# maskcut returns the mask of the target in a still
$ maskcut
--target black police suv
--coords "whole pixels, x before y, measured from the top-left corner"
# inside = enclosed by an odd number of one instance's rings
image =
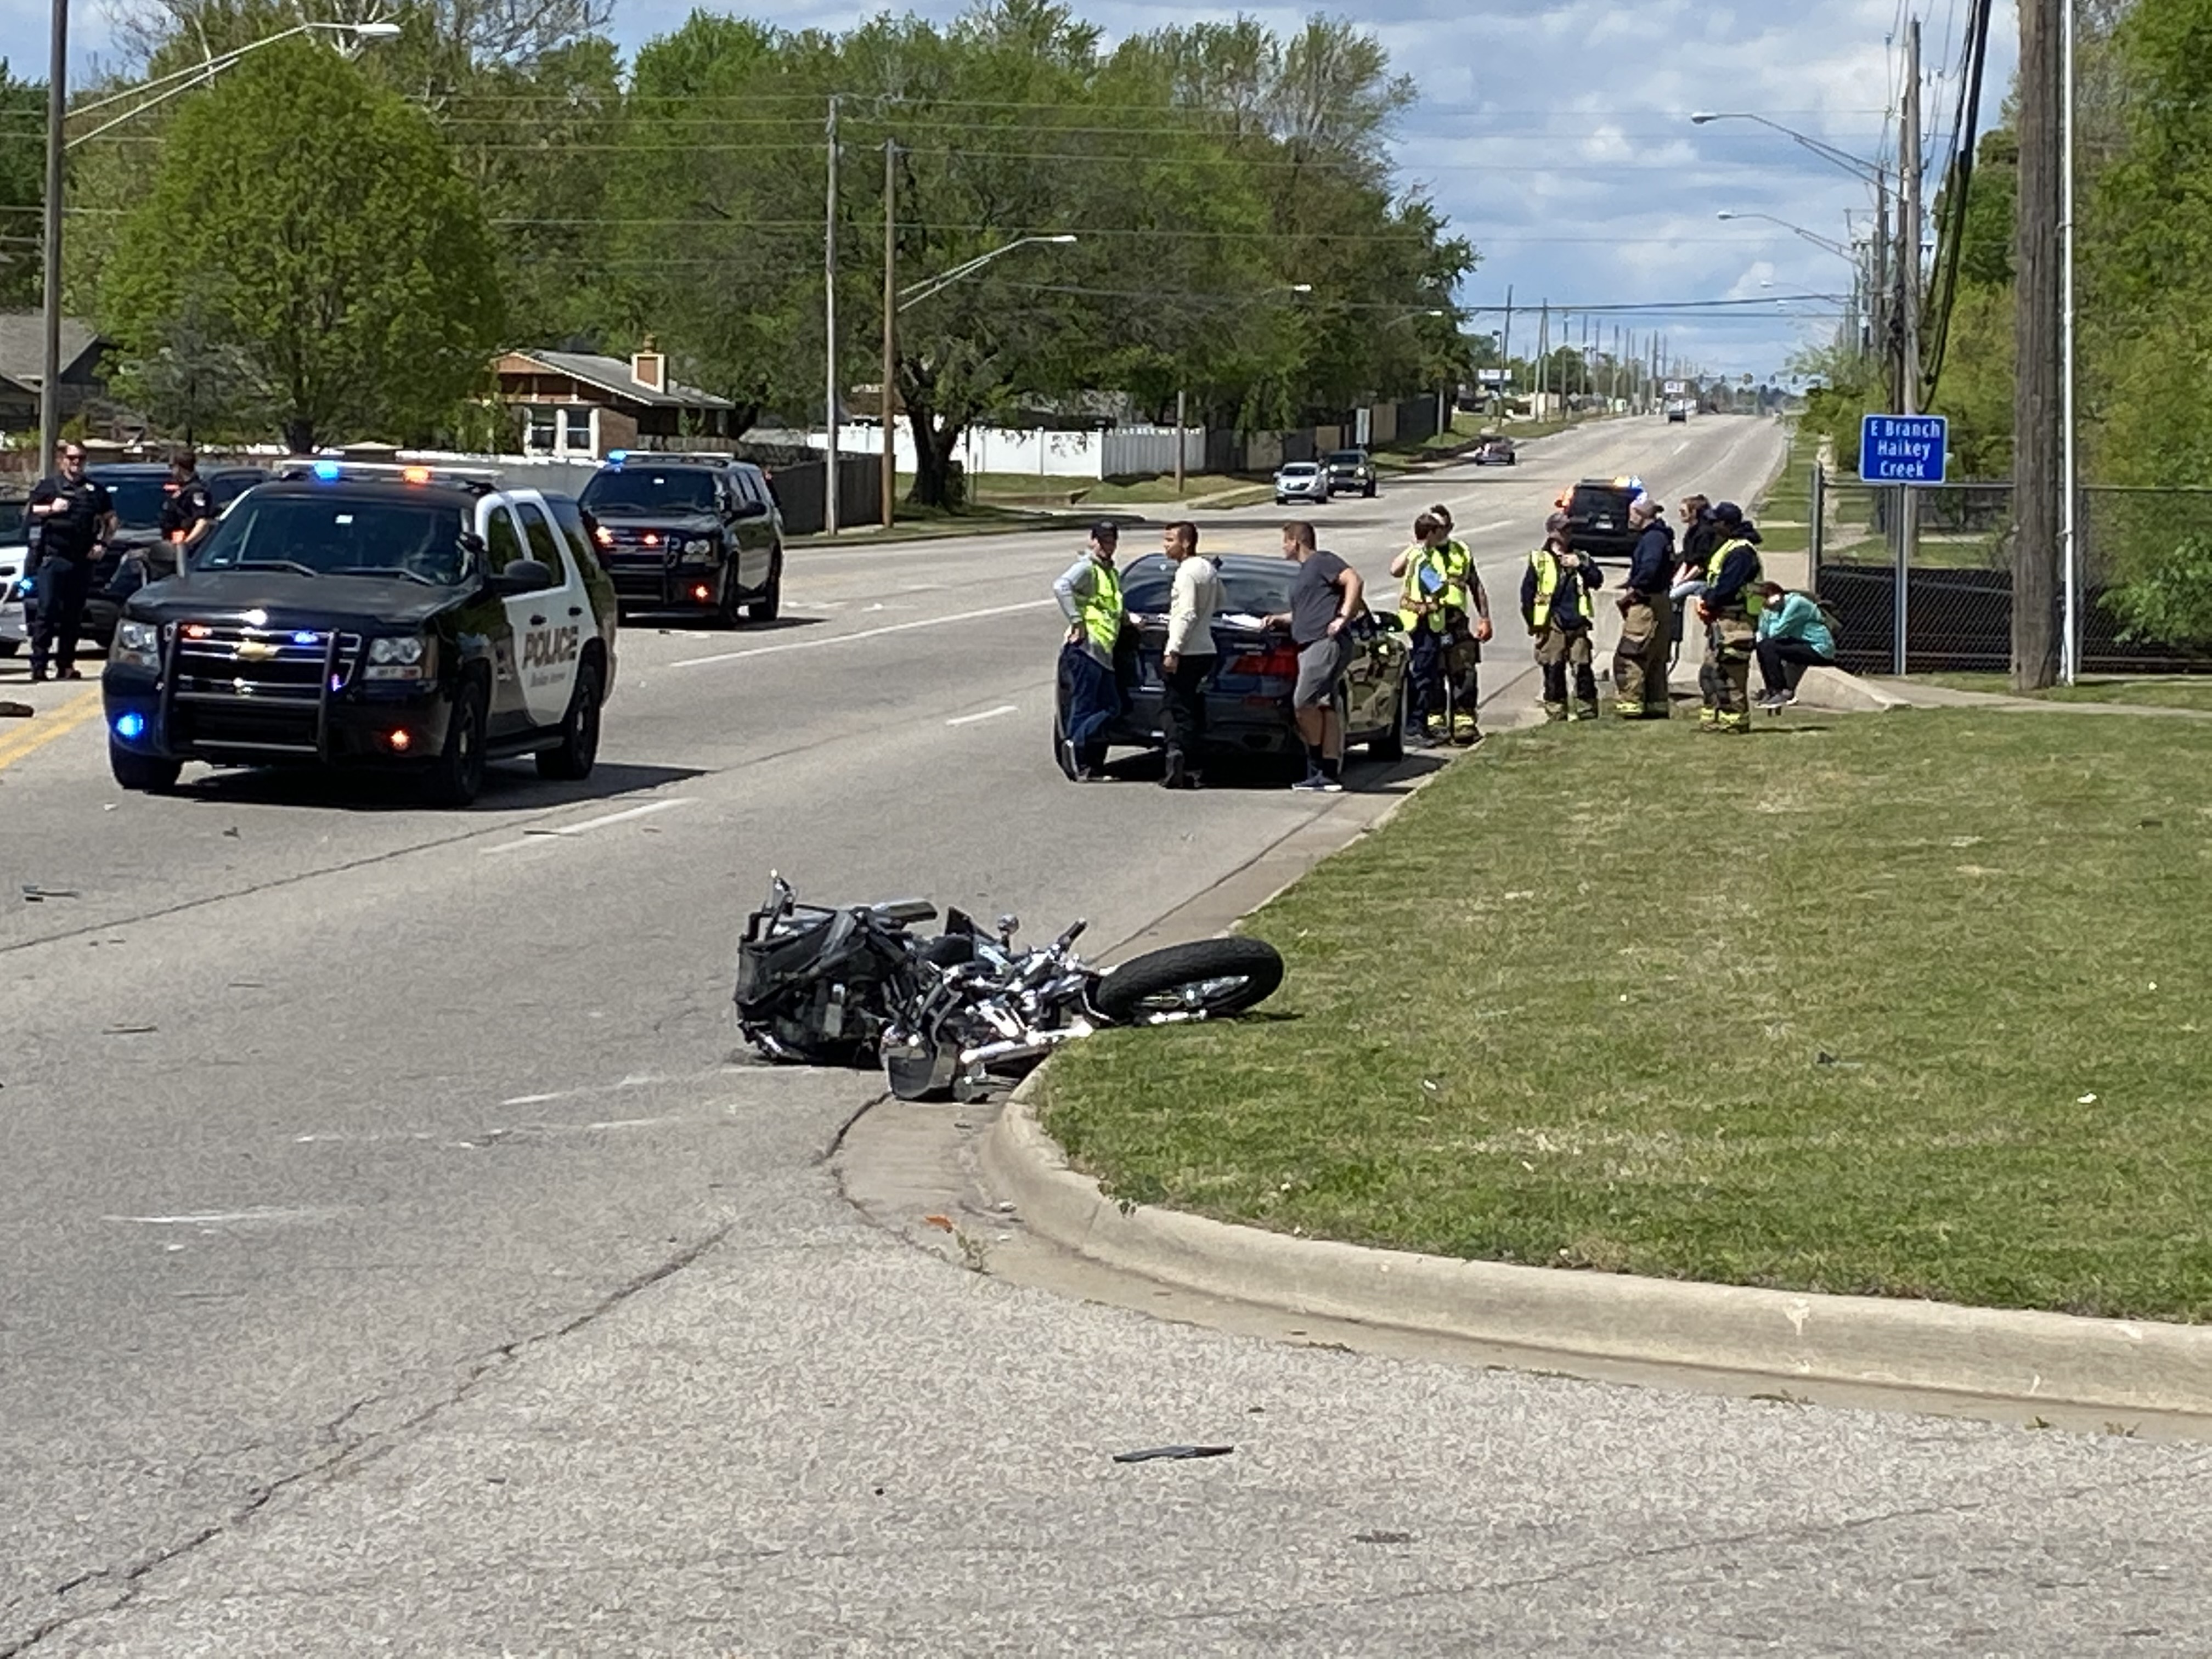
[[[1629,521],[1628,511],[1638,491],[1627,481],[1586,479],[1574,485],[1569,506],[1571,544],[1575,550],[1599,559],[1627,559],[1634,550],[1638,535]]]
[[[1324,463],[1335,493],[1346,494],[1356,491],[1370,499],[1377,494],[1379,477],[1376,465],[1366,450],[1354,447],[1335,451],[1328,454]]]
[[[319,461],[292,470],[242,495],[195,550],[187,574],[148,584],[125,600],[102,681],[112,773],[126,789],[171,788],[187,760],[228,765],[297,763],[411,769],[439,803],[464,806],[479,793],[487,761],[531,753],[545,777],[580,779],[592,771],[616,664],[617,605],[611,585],[591,553],[590,522],[571,499],[532,489],[497,488],[490,474]]]
[[[594,519],[596,550],[625,611],[688,611],[709,615],[726,626],[735,626],[741,609],[754,622],[774,621],[780,611],[784,555],[782,520],[769,482],[760,467],[722,455],[617,451],[583,489],[580,502]]]

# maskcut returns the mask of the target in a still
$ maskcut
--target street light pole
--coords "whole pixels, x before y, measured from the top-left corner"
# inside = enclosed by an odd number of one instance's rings
[[[882,456],[880,486],[880,521],[887,530],[894,525],[896,481],[896,431],[894,422],[894,384],[896,370],[896,331],[898,296],[896,277],[896,140],[884,141],[884,276],[880,414]],[[916,434],[917,450],[921,438]]]
[[[827,179],[824,237],[825,398],[826,453],[824,489],[824,532],[834,538],[840,530],[840,411],[836,288],[838,268],[839,139],[839,95],[832,93],[828,100],[827,139]]]
[[[41,477],[52,465],[60,422],[60,362],[63,181],[67,103],[67,42],[69,0],[52,0],[50,31],[50,66],[44,226],[42,314],[43,337],[40,447],[36,465]]]

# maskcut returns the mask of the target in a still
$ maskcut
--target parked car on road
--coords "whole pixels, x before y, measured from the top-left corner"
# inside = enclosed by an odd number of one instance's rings
[[[167,463],[122,463],[91,467],[88,476],[108,489],[115,506],[118,526],[91,576],[84,611],[84,636],[104,647],[110,642],[123,603],[147,582],[174,574],[174,560],[161,544],[160,512],[175,490]],[[248,489],[268,479],[270,472],[256,466],[204,468],[199,475],[218,516]]]
[[[1510,438],[1498,434],[1485,434],[1480,439],[1472,458],[1475,465],[1517,465],[1517,455],[1515,442]]]
[[[27,640],[27,625],[20,585],[27,560],[29,526],[26,515],[27,498],[12,496],[0,498],[0,657],[15,656]]]
[[[784,558],[782,520],[767,477],[760,467],[720,453],[687,454],[616,451],[580,493],[581,507],[594,519],[597,551],[625,611],[687,611],[707,614],[725,626],[736,626],[741,611],[754,622],[773,622],[779,613]]]
[[[1215,672],[1206,689],[1207,756],[1304,758],[1290,707],[1297,670],[1297,652],[1288,635],[1263,629],[1261,618],[1287,611],[1294,566],[1277,557],[1231,556],[1218,560],[1224,599],[1213,630],[1217,648]],[[1364,612],[1352,623],[1352,660],[1338,694],[1349,744],[1365,745],[1371,758],[1389,763],[1402,758],[1410,643],[1395,613]],[[1163,745],[1164,653],[1175,566],[1155,554],[1135,561],[1123,574],[1124,603],[1136,623],[1133,650],[1124,650],[1117,664],[1124,708],[1105,737],[1112,746],[1157,749]],[[1066,687],[1055,697],[1054,762],[1065,768]]]
[[[254,766],[287,763],[412,769],[441,805],[465,805],[477,794],[487,760],[532,754],[543,776],[577,781],[591,772],[598,751],[601,707],[614,680],[616,608],[613,587],[584,541],[573,502],[532,489],[498,489],[484,473],[316,461],[250,492],[196,549],[188,574],[149,585],[125,602],[102,682],[112,774],[125,789],[160,792],[173,787],[186,761]]]
[[[1366,451],[1356,447],[1332,452],[1324,464],[1330,477],[1332,493],[1349,493],[1356,490],[1367,498],[1374,498],[1377,493],[1379,480],[1376,465]]]
[[[1334,489],[1331,477],[1326,466],[1312,462],[1290,462],[1279,466],[1274,477],[1274,500],[1279,506],[1299,501],[1326,504],[1333,498]]]
[[[1569,507],[1571,543],[1574,549],[1596,558],[1626,559],[1633,551],[1638,536],[1629,523],[1628,509],[1641,490],[1634,481],[1626,479],[1585,480],[1574,485]]]

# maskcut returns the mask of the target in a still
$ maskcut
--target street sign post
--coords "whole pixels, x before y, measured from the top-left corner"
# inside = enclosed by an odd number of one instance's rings
[[[1948,420],[1942,416],[1869,415],[1863,417],[1859,474],[1864,483],[1932,487],[1946,483],[1948,463]]]
[[[1511,375],[1510,369],[1501,368],[1481,368],[1477,371],[1478,383],[1487,386],[1505,386],[1510,383]]]

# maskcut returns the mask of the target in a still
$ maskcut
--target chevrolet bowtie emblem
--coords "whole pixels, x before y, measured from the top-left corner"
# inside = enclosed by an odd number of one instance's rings
[[[258,660],[275,658],[278,653],[278,647],[272,643],[250,640],[239,641],[234,654],[240,659]]]

